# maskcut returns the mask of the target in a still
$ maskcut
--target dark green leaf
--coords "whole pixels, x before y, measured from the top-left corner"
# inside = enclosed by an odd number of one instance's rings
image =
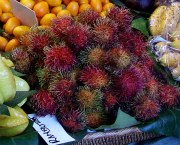
[[[152,132],[168,136],[173,136],[180,137],[180,108],[173,108],[175,109],[170,109],[161,114],[160,115],[158,118],[149,122],[139,125],[139,127],[142,131],[147,132]]]
[[[11,54],[11,52],[1,52],[1,55],[4,57],[9,58]]]
[[[18,72],[12,68],[10,68],[13,74],[14,75],[19,77],[26,76],[26,74],[21,74],[23,73]]]
[[[4,30],[0,28],[0,35],[3,35],[1,34],[5,31]]]
[[[133,27],[131,28],[134,28],[138,30],[148,37],[149,36],[148,21],[147,19],[143,18],[137,18],[139,19],[134,19],[132,22],[131,26]]]
[[[38,134],[37,132],[33,130],[32,126],[32,122],[30,121],[29,125],[23,133],[17,136],[11,137],[0,137],[0,145],[37,145],[39,144],[38,141],[39,143],[38,138]]]
[[[9,106],[14,107],[21,102],[26,98],[34,94],[35,93],[37,92],[34,90],[30,90],[32,91],[17,91],[15,96],[13,100],[10,101],[5,103],[5,104]]]
[[[3,104],[1,104],[0,107],[0,115],[8,115],[9,117],[10,114],[7,106]]]

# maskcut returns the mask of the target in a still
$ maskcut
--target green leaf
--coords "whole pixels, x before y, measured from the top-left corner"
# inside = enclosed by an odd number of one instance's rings
[[[32,91],[17,91],[15,96],[13,100],[12,99],[11,101],[4,103],[8,106],[14,107],[21,102],[26,98],[34,94],[35,93],[37,92],[34,90],[30,90]]]
[[[11,52],[1,52],[1,54],[3,57],[10,58],[11,54]]]
[[[148,26],[148,20],[144,18],[137,18],[139,19],[135,19],[133,20],[131,25],[132,27],[133,28],[138,30],[148,37],[149,36],[149,32],[148,29],[149,31]]]
[[[26,74],[21,74],[23,73],[18,72],[12,68],[10,68],[13,74],[14,75],[19,77],[26,76]]]
[[[161,114],[160,115],[157,119],[150,121],[146,123],[142,124],[138,126],[140,130],[142,130],[144,132],[152,132],[168,136],[171,136],[180,137],[180,108],[173,108],[175,109],[170,109]]]
[[[1,104],[0,107],[0,115],[6,115],[10,116],[10,113],[7,106],[3,104]]]
[[[33,126],[32,128],[33,122],[32,124],[31,120],[28,126],[25,131],[21,134],[17,136],[11,137],[0,137],[0,145],[26,145],[24,144],[29,145],[39,145],[38,134],[37,132],[33,130]]]

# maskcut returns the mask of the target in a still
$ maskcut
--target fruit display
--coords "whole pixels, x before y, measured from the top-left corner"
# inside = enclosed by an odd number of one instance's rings
[[[1,105],[10,101],[15,97],[16,91],[29,91],[30,88],[26,81],[16,76],[14,76],[9,67],[13,67],[13,63],[9,60],[5,58],[0,56],[0,105]],[[21,134],[27,127],[29,123],[28,117],[26,113],[20,108],[26,101],[27,100],[23,100],[23,101],[14,107],[7,106],[8,112],[9,110],[9,115],[4,114],[0,114],[0,137],[5,136],[7,137],[14,136]]]
[[[48,27],[41,27],[35,26],[19,38],[20,42],[19,46],[12,50],[11,55],[11,59],[13,62],[16,70],[27,75],[26,80],[32,88],[38,92],[30,97],[27,103],[34,111],[37,115],[42,116],[49,114],[55,115],[62,126],[69,132],[77,132],[86,128],[96,128],[104,124],[112,124],[115,120],[117,116],[117,112],[119,107],[127,113],[132,115],[138,120],[144,122],[156,118],[162,112],[167,109],[177,106],[179,101],[179,88],[168,85],[166,81],[161,81],[154,67],[154,63],[147,53],[147,41],[143,34],[131,27],[131,23],[134,18],[130,11],[122,7],[113,6],[106,12],[105,16],[101,16],[100,12],[92,9],[88,9],[76,14],[59,16],[53,19]]]

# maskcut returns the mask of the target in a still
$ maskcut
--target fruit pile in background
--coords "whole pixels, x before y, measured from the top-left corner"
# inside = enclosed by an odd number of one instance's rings
[[[148,54],[146,49],[147,43],[143,35],[139,31],[135,30],[130,26],[134,16],[125,8],[114,6],[108,10],[105,17],[101,17],[100,13],[91,9],[83,11],[75,16],[68,15],[57,17],[50,22],[50,27],[34,27],[20,37],[20,46],[16,47],[11,53],[11,58],[17,71],[27,74],[26,79],[32,88],[37,90],[37,93],[32,96],[28,101],[28,105],[40,116],[44,116],[48,114],[55,114],[60,122],[67,131],[72,132],[76,132],[84,129],[88,127],[95,128],[103,124],[112,124],[116,118],[117,112],[119,107],[124,111],[130,114],[140,121],[146,121],[157,117],[160,112],[178,105],[180,98],[179,89],[170,85],[164,80],[160,76],[154,67],[154,63]]]
[[[171,72],[172,75],[175,80],[180,81],[180,2],[173,2],[175,3],[171,3],[171,5],[167,6],[163,5],[158,7],[151,15],[150,20],[149,18],[150,24],[150,31],[151,33],[154,37],[150,41],[150,45],[152,49],[154,54],[156,55],[157,61],[161,63],[167,70]]]

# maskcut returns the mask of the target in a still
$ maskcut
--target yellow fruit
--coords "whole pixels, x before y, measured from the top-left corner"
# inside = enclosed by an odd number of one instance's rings
[[[1,36],[0,37],[0,50],[3,51],[4,51],[6,46],[8,42],[9,41],[5,38]]]
[[[102,10],[102,5],[101,0],[91,0],[91,2],[90,3],[94,11],[99,12],[103,11]]]
[[[0,7],[0,19],[2,14],[2,9]]]
[[[103,11],[106,11],[113,7],[115,5],[112,3],[108,3],[103,6]]]
[[[89,2],[89,0],[78,0],[78,2],[80,5],[83,4],[88,4]]]
[[[79,6],[77,2],[73,1],[72,1],[67,5],[66,9],[70,12],[72,16],[77,16],[79,10]]]
[[[174,78],[176,78],[180,77],[180,66],[179,66],[175,68],[174,68],[171,73]]]
[[[92,8],[90,4],[81,4],[79,10],[79,12],[82,12],[88,9],[92,9]]]
[[[62,2],[62,0],[46,0],[46,1],[49,5],[50,6],[60,6]]]
[[[9,18],[5,25],[5,32],[10,33],[8,34],[13,34],[13,32],[14,28],[20,25],[21,24],[20,20],[15,17],[11,17],[13,18]]]
[[[45,25],[49,26],[51,22],[55,17],[56,19],[56,15],[52,13],[50,13],[45,15],[44,15],[40,21],[40,25]]]
[[[110,1],[108,0],[101,0],[102,4],[104,5],[108,3],[110,3]]]
[[[43,1],[36,3],[34,6],[33,10],[36,14],[36,16],[41,18],[42,17],[46,14],[49,13],[49,6],[47,2]]]
[[[18,38],[23,34],[29,31],[30,27],[24,25],[20,25],[20,26],[15,27],[13,31],[13,35],[17,38]]]
[[[33,9],[34,5],[35,5],[35,1],[33,0],[20,0],[20,3],[27,7],[31,9]]]
[[[60,10],[62,11],[58,12],[57,17],[59,17],[67,15],[71,15],[70,11],[66,10]]]
[[[2,13],[1,17],[1,21],[4,23],[6,23],[8,19],[14,17],[12,13],[10,12],[6,13]]]
[[[180,39],[178,40],[179,39],[175,40],[170,44],[170,45],[175,48],[180,50]]]
[[[5,48],[5,52],[8,52],[12,50],[16,47],[20,45],[20,41],[19,43],[18,39],[14,38],[10,40],[7,44]]]
[[[51,13],[55,14],[56,16],[58,13],[59,12],[63,9],[62,6],[62,5],[54,7],[51,9]]]
[[[102,11],[100,14],[101,17],[105,18],[107,13],[107,11]]]
[[[0,8],[3,10],[1,11],[6,13],[11,11],[11,6],[9,0],[0,0]]]
[[[65,5],[67,6],[71,1],[72,0],[62,0]]]

